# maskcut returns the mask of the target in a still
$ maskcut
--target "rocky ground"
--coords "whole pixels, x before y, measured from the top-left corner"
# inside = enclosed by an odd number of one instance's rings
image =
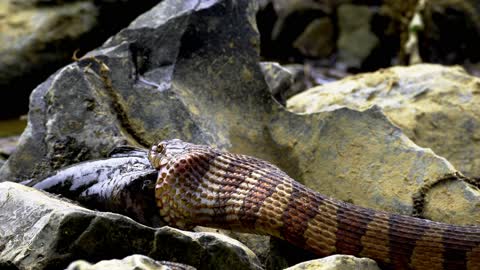
[[[168,227],[155,218],[144,220],[138,218],[139,208],[131,194],[149,194],[151,184],[133,185],[121,194],[104,186],[133,177],[150,181],[152,169],[141,151],[133,160],[111,152],[127,145],[143,149],[163,139],[177,138],[195,143],[212,145],[228,151],[255,156],[272,162],[298,181],[326,195],[365,207],[455,224],[480,224],[479,160],[478,156],[480,133],[478,103],[480,80],[468,74],[463,68],[429,64],[394,67],[347,77],[332,83],[355,69],[368,66],[378,45],[385,43],[385,37],[377,36],[368,26],[378,10],[348,4],[340,7],[322,6],[305,1],[321,18],[304,23],[306,30],[294,39],[285,37],[285,29],[298,10],[279,1],[227,1],[184,1],[164,0],[98,47],[74,62],[61,68],[36,87],[30,97],[27,127],[17,142],[7,139],[0,151],[7,158],[0,170],[0,269],[133,269],[163,269],[188,267],[170,263],[177,262],[201,269],[304,269],[310,267],[331,267],[326,269],[380,269],[371,259],[340,255],[319,259],[276,238],[197,227],[192,233]],[[278,13],[272,32],[292,50],[311,57],[324,57],[336,51],[341,63],[350,67],[324,77],[319,76],[319,67],[305,72],[306,65],[301,67],[261,61],[266,40],[257,30],[269,24],[259,16],[270,9]],[[33,185],[54,176],[62,181],[75,179],[98,184],[101,196],[119,198],[116,205],[102,204],[102,197],[75,193],[76,187],[51,185],[62,197],[19,184]],[[311,44],[309,37],[317,33],[332,33],[319,43]],[[358,17],[356,26],[344,20],[352,14]],[[94,9],[93,1],[71,4]],[[362,48],[351,47],[357,38],[364,40]],[[420,55],[427,59],[437,54],[425,55],[419,45]],[[84,11],[88,23],[92,12]],[[301,92],[317,83],[323,85]],[[138,205],[152,203],[147,198]],[[470,11],[467,0],[463,10]],[[89,170],[97,173],[86,178]],[[17,6],[27,1],[13,1]]]

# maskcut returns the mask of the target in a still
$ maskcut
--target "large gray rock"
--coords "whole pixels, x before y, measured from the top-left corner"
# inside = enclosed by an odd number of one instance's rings
[[[0,203],[2,207],[0,213],[0,268],[17,269],[63,269],[71,262],[78,259],[83,259],[93,262],[106,259],[118,258],[137,253],[147,255],[153,259],[158,260],[178,261],[195,267],[199,269],[261,269],[260,264],[253,252],[237,241],[222,235],[211,233],[197,233],[185,232],[168,227],[156,229],[139,224],[128,218],[114,213],[105,213],[89,210],[34,189],[10,182],[0,183]]]
[[[17,150],[0,170],[0,179],[18,181],[34,178],[77,162],[106,156],[115,146],[129,144],[147,147],[161,139],[178,138],[195,143],[210,144],[230,151],[256,156],[276,164],[291,176],[326,195],[367,207],[405,214],[413,213],[412,197],[422,186],[456,170],[452,165],[429,150],[416,146],[376,108],[362,112],[346,109],[308,115],[298,115],[287,111],[272,99],[258,63],[259,34],[256,30],[254,2],[220,0],[205,2],[169,0],[162,3],[133,22],[130,26],[111,38],[100,48],[91,52],[79,61],[60,70],[35,89],[31,101],[28,125],[20,140]],[[469,192],[464,195],[468,202],[478,198]],[[477,211],[471,215],[474,222],[479,220]],[[426,216],[441,221],[443,216]],[[464,184],[459,190],[468,190]]]
[[[88,50],[99,45],[106,38],[126,25],[136,16],[159,2],[154,0],[140,1],[105,1],[83,0],[69,1],[47,0],[1,0],[0,5],[0,104],[1,108],[0,117],[16,116],[27,111],[28,107],[28,96],[32,89],[58,68],[72,61],[72,57],[77,49],[83,54]],[[111,20],[111,14],[115,14],[117,19]]]

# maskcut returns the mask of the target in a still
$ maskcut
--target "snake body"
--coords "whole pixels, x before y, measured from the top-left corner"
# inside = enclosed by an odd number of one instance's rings
[[[334,254],[346,254],[371,258],[377,261],[382,269],[480,269],[480,226],[457,226],[412,217],[393,214],[360,207],[326,197],[298,183],[277,167],[267,162],[253,157],[225,152],[208,146],[191,144],[176,139],[161,142],[153,146],[149,153],[149,159],[152,165],[158,172],[155,195],[160,214],[170,225],[185,229],[189,229],[197,225],[206,226],[271,235],[288,241],[293,244],[322,256]]]

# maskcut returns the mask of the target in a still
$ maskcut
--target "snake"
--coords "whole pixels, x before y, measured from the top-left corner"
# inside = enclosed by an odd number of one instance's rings
[[[255,157],[227,152],[210,146],[193,144],[177,139],[160,141],[152,146],[148,153],[148,158],[151,164],[158,172],[155,188],[155,200],[161,216],[169,225],[184,229],[191,229],[198,225],[273,236],[282,239],[322,257],[334,254],[344,254],[370,258],[376,261],[382,269],[480,269],[480,226],[468,225],[454,225],[380,211],[362,207],[325,196],[299,183],[273,164]]]

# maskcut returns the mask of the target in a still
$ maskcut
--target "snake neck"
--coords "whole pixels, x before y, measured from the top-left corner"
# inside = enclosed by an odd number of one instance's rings
[[[372,258],[378,262],[383,269],[480,269],[480,227],[454,226],[405,216],[395,215],[355,206],[328,198],[298,183],[276,167],[264,161],[247,156],[231,154],[218,151],[185,151],[159,169],[159,176],[156,189],[156,196],[161,215],[172,225],[188,229],[197,225],[215,227],[275,236],[322,256],[338,253]]]

